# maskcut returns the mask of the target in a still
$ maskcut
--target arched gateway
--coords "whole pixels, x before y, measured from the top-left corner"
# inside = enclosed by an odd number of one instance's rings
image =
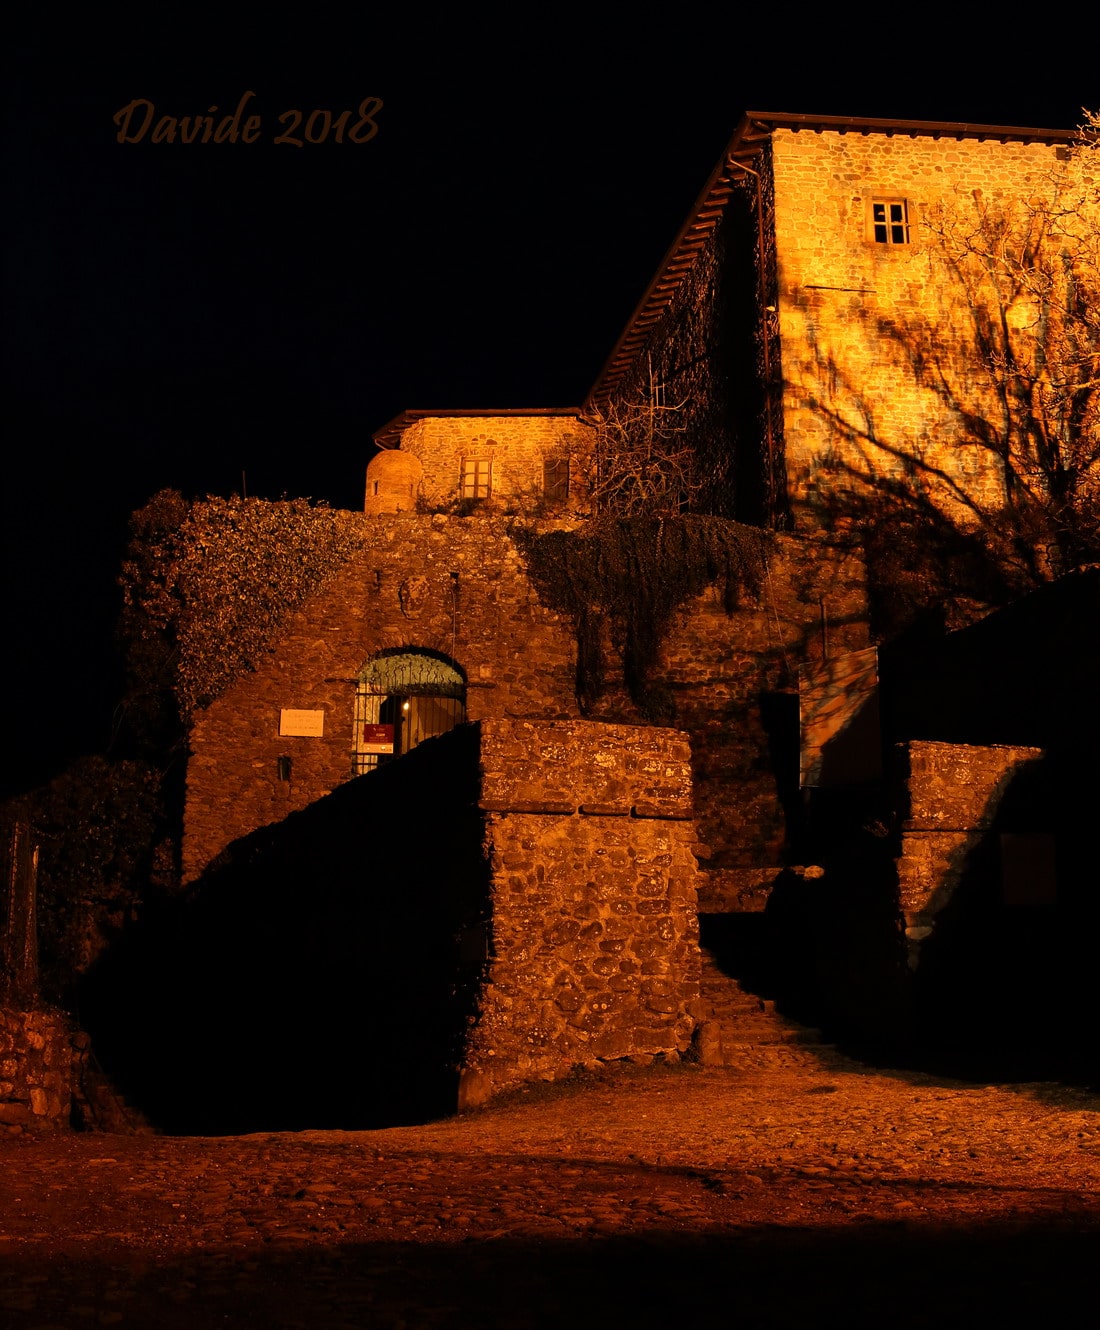
[[[457,667],[442,655],[428,650],[400,649],[383,653],[368,661],[358,675],[353,742],[353,773],[358,775],[413,748],[426,739],[444,733],[465,721],[465,680]]]

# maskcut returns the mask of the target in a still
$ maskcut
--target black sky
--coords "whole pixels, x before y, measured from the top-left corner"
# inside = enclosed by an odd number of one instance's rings
[[[513,31],[468,10],[420,10],[402,25],[365,10],[354,28],[344,12],[301,33],[263,33],[235,43],[202,29],[160,38],[135,30],[39,33],[12,44],[6,81],[6,405],[9,422],[2,514],[9,674],[1,793],[41,781],[74,753],[104,748],[111,727],[114,576],[130,511],[165,485],[192,495],[240,490],[266,497],[305,495],[356,508],[373,430],[403,408],[565,406],[580,402],[745,108],[1070,127],[1096,93],[1035,45],[956,15],[949,35],[908,25],[904,38],[852,16],[847,29],[789,11],[755,21],[735,14],[721,25],[684,5],[648,20],[617,7],[615,24],[592,9],[572,23],[557,10],[515,11]],[[258,144],[117,144],[113,114],[136,97],[153,101],[156,115],[229,114],[247,90],[262,124]],[[365,97],[382,98],[376,137],[364,144],[274,145],[283,111],[356,111]]]

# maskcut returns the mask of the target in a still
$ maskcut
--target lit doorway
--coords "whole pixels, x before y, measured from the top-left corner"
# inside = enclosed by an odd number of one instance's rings
[[[425,651],[401,651],[380,655],[367,663],[359,674],[356,697],[352,770],[357,776],[410,750],[427,739],[446,732],[465,721],[465,682],[457,668],[441,656]]]

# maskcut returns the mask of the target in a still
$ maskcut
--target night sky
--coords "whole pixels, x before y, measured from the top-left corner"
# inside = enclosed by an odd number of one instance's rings
[[[558,9],[515,11],[513,30],[470,9],[421,10],[403,26],[363,9],[359,25],[313,19],[307,32],[229,42],[195,20],[165,40],[139,31],[40,32],[12,44],[5,81],[7,454],[3,490],[6,717],[0,795],[41,782],[74,754],[105,749],[117,682],[111,668],[116,572],[130,511],[166,485],[193,495],[240,492],[272,498],[301,495],[358,508],[372,431],[404,408],[571,406],[580,403],[745,108],[1068,127],[1100,96],[1036,39],[955,18],[949,37],[908,24],[893,32],[851,19],[851,30],[811,25],[792,10],[771,21],[738,18],[716,28],[700,8],[676,5],[662,22],[618,7],[629,32],[601,22],[598,7],[571,24]],[[244,93],[253,92],[240,121],[259,116],[254,143],[118,143],[114,114],[139,97],[154,103],[154,116],[232,115]],[[275,144],[296,111],[333,113],[348,111],[344,142]],[[381,99],[370,141],[350,143],[364,99]]]

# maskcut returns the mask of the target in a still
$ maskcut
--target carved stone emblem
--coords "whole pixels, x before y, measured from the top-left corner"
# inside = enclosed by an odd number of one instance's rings
[[[400,585],[398,593],[401,610],[404,616],[409,619],[417,617],[422,613],[424,605],[428,592],[428,579],[423,576],[407,578]]]

